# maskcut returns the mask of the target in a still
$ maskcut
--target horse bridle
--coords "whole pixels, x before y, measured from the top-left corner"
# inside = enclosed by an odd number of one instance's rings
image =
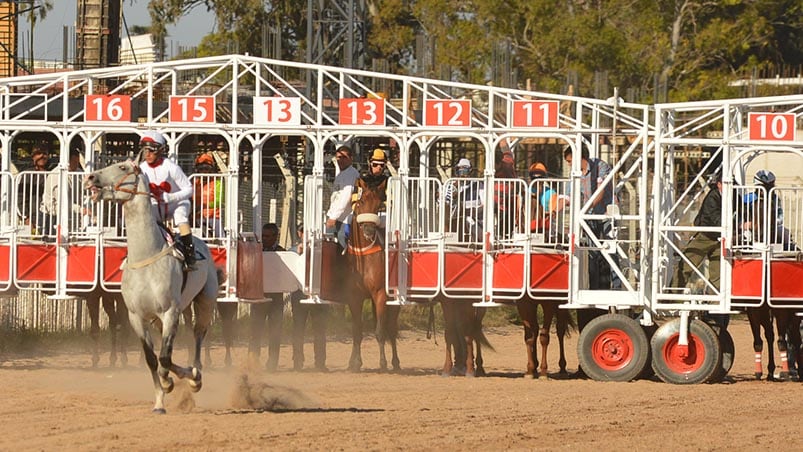
[[[133,176],[134,180],[133,185],[137,188],[139,178],[141,174],[141,169],[132,161],[128,160],[125,163],[132,165],[132,172],[124,174],[111,188],[113,192],[117,191],[133,195],[130,198],[122,202],[123,204],[138,195],[144,195],[149,197],[153,196],[151,192],[143,192],[139,191],[135,188],[131,189],[122,186],[128,177]]]

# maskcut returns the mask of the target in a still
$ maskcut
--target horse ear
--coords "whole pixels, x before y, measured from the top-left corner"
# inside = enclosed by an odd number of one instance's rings
[[[134,159],[134,163],[136,167],[140,167],[139,166],[143,157],[143,153],[144,153],[141,149],[137,154],[136,158]]]

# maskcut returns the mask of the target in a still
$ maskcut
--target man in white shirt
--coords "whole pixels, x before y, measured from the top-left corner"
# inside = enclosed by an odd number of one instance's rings
[[[186,269],[192,270],[196,259],[189,221],[189,213],[191,209],[191,198],[193,194],[193,186],[181,168],[170,159],[165,158],[164,153],[167,148],[165,137],[160,132],[148,131],[140,138],[140,151],[143,155],[143,160],[140,165],[142,173],[148,177],[153,205],[157,219],[163,221],[172,215],[174,223],[179,229],[180,239],[184,249]]]
[[[345,224],[352,211],[351,204],[352,193],[357,180],[359,177],[359,172],[353,167],[352,152],[351,147],[345,144],[341,144],[337,147],[335,157],[340,171],[335,177],[329,209],[326,214],[326,226],[327,232],[336,234],[337,240],[342,249],[346,248],[347,242]]]

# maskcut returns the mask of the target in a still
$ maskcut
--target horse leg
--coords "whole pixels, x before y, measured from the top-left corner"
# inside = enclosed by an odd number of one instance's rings
[[[111,301],[114,306],[114,310],[117,315],[117,324],[120,334],[119,340],[120,348],[120,364],[123,368],[128,365],[128,333],[131,327],[128,322],[128,310],[121,294],[117,293],[111,296]]]
[[[356,301],[351,301],[349,304],[349,309],[351,313],[352,321],[352,349],[348,369],[352,372],[359,372],[362,366],[361,353],[362,329],[362,308],[363,302],[361,298],[357,298]]]
[[[441,374],[441,376],[446,377],[451,376],[453,369],[452,350],[454,342],[455,331],[453,306],[454,306],[452,302],[445,301],[441,302],[444,319],[444,331],[445,353],[445,359]]]
[[[755,362],[754,369],[754,375],[757,380],[761,380],[763,373],[762,363],[763,343],[761,337],[761,328],[762,326],[760,308],[751,308],[746,309],[751,331],[753,338],[754,358]]]
[[[255,303],[250,305],[250,333],[248,354],[250,363],[256,365],[258,364],[261,353],[261,343],[264,332],[266,319],[268,314],[268,309],[267,302],[263,302],[261,303]]]
[[[527,364],[525,376],[530,376],[535,377],[536,369],[538,365],[537,354],[537,350],[535,338],[535,333],[538,329],[537,310],[537,304],[531,300],[519,300],[516,304],[518,312],[523,324],[524,330],[524,336],[527,358]]]
[[[238,310],[238,303],[218,302],[216,303],[217,311],[221,320],[222,333],[225,351],[224,364],[227,368],[232,366],[232,362],[231,350],[233,345],[234,327],[234,319]]]
[[[550,333],[551,325],[555,312],[555,304],[547,302],[541,304],[544,315],[543,324],[539,331],[539,339],[542,351],[541,364],[539,372],[539,378],[548,378],[548,367],[547,354],[550,341]]]
[[[775,381],[775,372],[776,366],[774,356],[773,345],[775,342],[774,329],[772,315],[768,307],[762,311],[761,317],[762,327],[764,330],[765,339],[767,344],[768,360],[768,380]]]
[[[565,338],[568,327],[570,313],[566,310],[562,309],[557,309],[557,322],[556,326],[559,349],[559,371],[561,375],[567,375],[568,373],[566,368],[567,364],[565,353]]]
[[[299,301],[297,293],[293,293],[291,300],[292,325],[292,343],[293,347],[292,352],[293,366],[294,370],[299,371],[303,369],[304,365],[304,333],[309,310],[307,306],[303,306]]]
[[[203,293],[197,296],[193,303],[195,318],[195,323],[193,327],[195,346],[194,368],[192,371],[192,378],[190,381],[190,387],[193,392],[197,392],[201,389],[202,381],[200,372],[201,366],[201,355],[202,343],[212,322],[213,312],[213,307],[216,301],[215,296],[204,295]]]
[[[312,324],[313,334],[313,343],[314,363],[316,370],[324,372],[328,371],[326,364],[326,323],[329,310],[327,305],[321,305],[317,306],[310,306],[309,310]]]
[[[182,337],[187,346],[188,356],[187,361],[192,362],[195,352],[194,348],[194,344],[192,340],[190,340],[193,322],[193,315],[192,306],[190,305],[181,313],[184,321],[184,329],[182,330],[186,332],[181,334]],[[178,326],[176,335],[178,335]],[[163,336],[164,338],[164,331]]]
[[[800,379],[801,362],[801,335],[800,331],[801,319],[792,311],[789,316],[789,325],[787,329],[790,367],[790,373],[793,379],[798,380]],[[792,368],[794,368],[794,373],[792,373]]]
[[[112,367],[116,366],[117,358],[118,328],[120,323],[115,310],[114,301],[109,294],[104,294],[102,301],[102,307],[109,320],[109,327],[111,348],[110,355],[110,366]]]
[[[270,371],[275,371],[278,367],[278,363],[280,350],[282,330],[284,300],[280,293],[273,300],[268,302],[268,356],[266,365],[266,369]]]
[[[100,302],[99,298],[92,293],[88,293],[86,300],[87,309],[90,319],[90,337],[93,343],[92,348],[92,356],[91,360],[93,369],[97,367],[100,359],[99,354],[99,331],[100,333],[99,318]]]
[[[172,361],[172,355],[179,325],[179,313],[172,308],[163,314],[162,319],[163,324],[162,343],[159,356],[159,367],[158,372],[161,384],[166,393],[170,393],[175,385],[169,375],[169,371],[181,379],[190,378],[197,381],[201,381],[200,372],[196,367],[183,367],[176,364]],[[200,354],[200,348],[195,352]]]
[[[482,377],[486,376],[486,373],[484,369],[484,361],[482,355],[482,345],[480,339],[482,336],[482,323],[486,310],[485,308],[474,308],[474,330],[472,335],[475,340],[476,348],[476,359],[475,357],[476,366],[475,375]]]
[[[135,315],[129,314],[129,322],[140,340],[142,347],[143,355],[150,371],[154,387],[155,401],[153,413],[162,414],[166,413],[164,406],[164,398],[165,392],[162,386],[157,372],[159,364],[153,349],[153,342],[149,331],[143,319]]]
[[[381,289],[382,293],[375,293],[374,296],[377,301],[376,309],[377,315],[377,338],[380,348],[380,366],[383,370],[387,370],[387,363],[384,350],[386,341],[389,342],[391,350],[391,364],[394,371],[400,371],[400,364],[397,347],[399,306],[389,306],[386,304],[387,298],[384,293],[384,289]]]
[[[789,378],[789,369],[788,350],[787,335],[789,324],[789,317],[790,311],[787,309],[773,309],[772,312],[776,322],[777,334],[777,345],[779,352],[781,364],[780,380],[786,380]]]

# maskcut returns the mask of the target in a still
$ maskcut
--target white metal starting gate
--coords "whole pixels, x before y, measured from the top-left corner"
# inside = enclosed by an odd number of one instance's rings
[[[179,162],[195,158],[197,136],[218,137],[229,151],[221,174],[193,174],[196,196],[192,230],[210,244],[213,259],[225,266],[229,275],[222,301],[260,300],[262,293],[303,289],[311,303],[333,301],[335,246],[324,227],[332,170],[330,154],[338,143],[351,143],[358,166],[375,146],[390,151],[394,172],[389,181],[385,230],[386,284],[391,300],[403,304],[451,297],[484,306],[533,300],[553,301],[571,309],[596,309],[609,314],[590,321],[580,334],[579,359],[588,376],[602,380],[631,380],[651,366],[664,381],[697,384],[725,374],[733,348],[725,329],[711,327],[704,317],[758,304],[803,309],[801,245],[803,241],[803,136],[803,96],[651,105],[628,103],[615,96],[604,100],[450,82],[234,55],[101,69],[0,79],[0,263],[0,290],[40,283],[60,296],[101,286],[114,291],[119,283],[119,265],[125,254],[123,218],[114,206],[84,204],[79,187],[83,173],[68,171],[69,147],[78,141],[87,170],[130,155],[138,134],[155,129],[167,135],[171,158]],[[310,163],[303,184],[303,255],[262,253],[255,241],[263,216],[263,154],[271,145],[295,141]],[[719,282],[704,267],[694,270],[695,283],[680,288],[672,284],[680,264],[691,262],[686,246],[691,236],[713,232],[720,244]],[[59,165],[48,173],[15,168],[43,132],[58,143]],[[692,221],[712,177],[722,177],[722,225],[697,227]],[[535,152],[551,165],[549,177],[531,180],[518,177]],[[760,168],[778,173],[777,185],[768,191],[752,185],[752,175]],[[582,154],[607,162],[611,170],[592,181]],[[475,173],[463,178],[443,169],[471,155]],[[514,159],[517,176],[497,177],[501,155]],[[40,197],[49,177],[57,188],[46,209]],[[706,155],[700,168],[687,165],[691,154]],[[604,285],[591,271],[610,268]],[[216,214],[209,193],[222,200]],[[570,151],[571,164],[564,164],[564,148]],[[262,267],[263,279],[252,278]]]

